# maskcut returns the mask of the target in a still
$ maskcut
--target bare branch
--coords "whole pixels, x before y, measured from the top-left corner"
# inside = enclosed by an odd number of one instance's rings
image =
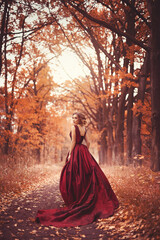
[[[70,1],[69,0],[69,5],[71,6],[79,12],[85,17],[90,20],[98,24],[99,24],[99,25],[111,30],[112,31],[116,33],[120,36],[124,36],[124,37],[129,39],[130,40],[135,44],[139,46],[149,52],[152,49],[147,45],[143,43],[144,42],[138,40],[125,32],[123,32],[116,28],[114,26],[107,22],[96,18],[88,14],[87,12],[80,8],[76,5],[74,4]],[[66,1],[62,0],[61,1],[66,7]]]
[[[149,28],[150,30],[151,28],[151,23],[146,20],[148,19],[144,18],[144,17],[131,3],[127,0],[122,0],[123,2],[127,4],[127,6],[129,6],[132,11],[134,11],[139,18],[142,19]]]

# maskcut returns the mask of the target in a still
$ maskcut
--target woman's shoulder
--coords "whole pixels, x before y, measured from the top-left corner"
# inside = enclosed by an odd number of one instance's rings
[[[76,125],[71,125],[71,132],[75,131],[76,127],[78,126]]]

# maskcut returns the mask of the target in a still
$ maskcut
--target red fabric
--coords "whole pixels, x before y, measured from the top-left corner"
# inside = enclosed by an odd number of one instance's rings
[[[78,126],[75,126],[76,132],[76,144],[74,150],[72,151],[70,160],[66,163],[62,171],[60,181],[60,190],[65,203],[67,207],[56,209],[43,210],[39,210],[36,217],[36,221],[46,226],[52,225],[56,227],[71,227],[89,224],[96,220],[98,218],[106,218],[113,215],[115,209],[118,208],[119,204],[118,200],[109,183],[106,177],[93,157],[88,150],[86,146],[82,144],[83,138],[80,134]]]

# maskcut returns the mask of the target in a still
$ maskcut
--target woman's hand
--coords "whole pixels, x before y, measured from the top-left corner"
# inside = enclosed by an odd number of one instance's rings
[[[71,155],[69,152],[68,159],[69,160],[71,156]]]

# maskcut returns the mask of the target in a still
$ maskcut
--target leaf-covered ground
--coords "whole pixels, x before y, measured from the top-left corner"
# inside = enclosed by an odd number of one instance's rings
[[[114,167],[106,169],[105,167],[104,171],[108,177],[119,199],[120,203],[120,207],[118,211],[111,217],[107,219],[99,220],[97,226],[99,228],[101,228],[106,231],[110,231],[114,238],[114,234],[118,234],[119,239],[160,239],[160,173],[153,173],[150,169],[144,168],[122,167]]]
[[[53,166],[41,165],[26,170],[22,169],[13,173],[4,173],[0,180],[2,184],[1,185],[1,200],[0,239],[7,240],[13,239],[16,240],[20,240],[24,239],[29,240],[35,239],[39,240],[62,239],[101,239],[99,240],[108,239],[142,239],[149,240],[160,239],[160,177],[160,173],[154,173],[150,170],[146,168],[121,167],[117,166],[111,167],[103,167],[103,170],[108,178],[120,202],[120,206],[113,216],[106,219],[100,219],[95,223],[84,226],[73,228],[57,228],[52,226],[48,227],[42,226],[34,222],[34,218],[38,209],[49,208],[54,208],[64,205],[59,190],[59,180],[60,172],[62,168],[62,164],[58,164]],[[6,184],[8,184],[8,188],[6,188]]]

